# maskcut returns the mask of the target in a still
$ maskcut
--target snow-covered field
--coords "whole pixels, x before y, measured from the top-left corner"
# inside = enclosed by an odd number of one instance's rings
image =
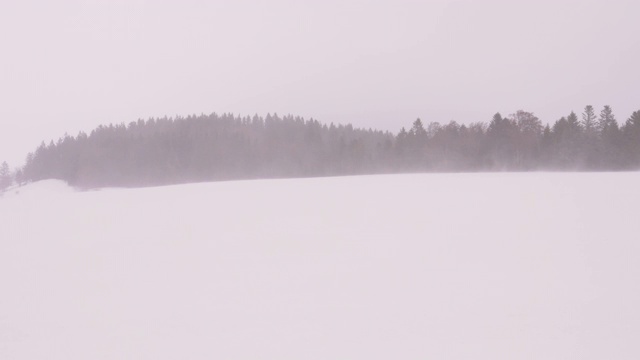
[[[56,181],[46,181],[11,190],[0,199],[0,359],[150,359],[369,359],[639,359],[640,347],[640,173],[586,174],[438,174],[225,182],[140,189],[107,189],[79,193]]]

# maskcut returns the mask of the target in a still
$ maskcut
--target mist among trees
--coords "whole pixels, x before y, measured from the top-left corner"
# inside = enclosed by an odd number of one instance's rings
[[[80,187],[123,186],[144,186],[219,180],[420,172],[536,171],[607,171],[636,170],[640,168],[640,111],[636,111],[620,126],[610,106],[605,106],[599,113],[590,105],[579,114],[572,112],[551,124],[544,125],[532,112],[520,111],[507,116],[496,113],[490,121],[467,124],[431,122],[427,124],[418,119],[397,134],[347,125],[322,124],[316,120],[291,116],[239,117],[229,114],[164,118],[98,127],[89,134],[66,135],[55,142],[43,143],[27,157],[25,165],[12,175],[20,183],[45,179],[60,179]],[[3,188],[13,181],[5,172],[7,167],[0,175]]]

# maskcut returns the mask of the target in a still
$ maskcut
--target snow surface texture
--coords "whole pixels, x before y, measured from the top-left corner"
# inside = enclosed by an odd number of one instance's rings
[[[324,359],[639,359],[640,353],[640,224],[638,217],[640,173],[590,174],[528,174],[441,174],[224,182],[141,189],[110,189],[77,193],[57,181],[47,181],[8,191],[0,200],[0,359]]]

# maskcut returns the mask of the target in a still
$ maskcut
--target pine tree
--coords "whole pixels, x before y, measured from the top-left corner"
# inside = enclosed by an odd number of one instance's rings
[[[596,117],[593,106],[587,105],[584,110],[584,112],[582,115],[582,124],[585,132],[587,136],[591,136],[596,133],[597,127]]]
[[[617,127],[617,123],[615,117],[611,108],[609,105],[605,105],[602,111],[601,111],[597,126],[598,127],[598,131],[602,133],[607,131],[607,129],[614,126]]]
[[[622,157],[623,149],[621,141],[620,129],[610,106],[606,105],[601,112],[598,121],[598,130],[600,135],[599,142],[600,162],[599,169],[621,169],[624,165],[624,161]]]
[[[587,105],[582,115],[582,123],[584,131],[581,143],[580,150],[583,156],[583,161],[586,161],[585,165],[589,168],[596,166],[599,162],[600,151],[599,151],[597,142],[598,134],[597,127],[598,125],[596,116],[592,105]]]
[[[623,135],[625,140],[626,156],[626,161],[628,165],[635,169],[640,168],[640,110],[633,112],[630,118],[626,122],[623,129]]]
[[[488,147],[489,162],[493,165],[490,166],[495,170],[512,170],[517,158],[516,153],[517,139],[519,130],[515,121],[507,118],[503,118],[500,113],[496,113],[493,117],[488,127],[487,134],[489,147]]]
[[[23,171],[20,169],[18,169],[15,174],[15,180],[17,184],[21,186],[23,184],[24,180]]]
[[[582,131],[582,127],[575,112],[572,111],[567,118],[567,120],[569,127],[570,131],[574,133],[578,133]]]
[[[410,131],[410,134],[415,136],[420,139],[423,139],[426,135],[427,133],[420,118],[417,118],[414,122]]]
[[[13,181],[8,163],[5,160],[0,167],[0,190],[1,190],[5,189],[11,185]]]

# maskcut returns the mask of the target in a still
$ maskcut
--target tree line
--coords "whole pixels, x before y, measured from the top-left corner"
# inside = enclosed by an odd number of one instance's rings
[[[350,125],[322,125],[317,120],[291,116],[239,117],[229,114],[214,114],[209,115],[141,120],[136,122],[98,127],[88,135],[82,132],[76,137],[66,135],[55,142],[40,145],[34,153],[29,154],[20,174],[21,181],[34,181],[51,178],[60,179],[81,187],[124,186],[143,186],[221,180],[290,177],[303,177],[384,172],[383,165],[390,162],[385,158],[390,152],[394,138],[391,133],[372,130],[357,129]]]
[[[533,113],[520,110],[504,118],[499,112],[489,121],[465,125],[452,121],[446,124],[432,122],[425,125],[419,118],[407,129],[403,128],[396,134],[370,129],[355,128],[351,125],[322,124],[316,120],[289,115],[281,117],[277,115],[242,117],[229,114],[216,114],[169,118],[158,118],[98,127],[89,134],[81,132],[76,136],[66,135],[54,142],[44,143],[27,156],[26,163],[14,173],[0,167],[0,179],[3,188],[14,181],[22,183],[47,179],[62,179],[77,187],[130,186],[146,186],[220,180],[420,172],[530,171],[537,170],[562,171],[609,171],[636,170],[640,168],[640,111],[635,111],[621,126],[608,105],[597,114],[592,106],[586,106],[580,117],[573,112],[551,124],[544,125]]]
[[[551,124],[544,125],[533,113],[520,110],[506,117],[497,112],[488,124],[481,122],[468,125],[461,125],[453,121],[445,125],[433,122],[426,126],[418,119],[408,131],[403,128],[396,137],[395,148],[401,154],[399,161],[403,161],[404,169],[423,171],[528,171],[537,170],[560,171],[611,171],[636,170],[640,168],[640,111],[634,112],[621,127],[617,121],[610,106],[605,106],[597,116],[592,106],[586,106],[580,119],[575,111]]]

